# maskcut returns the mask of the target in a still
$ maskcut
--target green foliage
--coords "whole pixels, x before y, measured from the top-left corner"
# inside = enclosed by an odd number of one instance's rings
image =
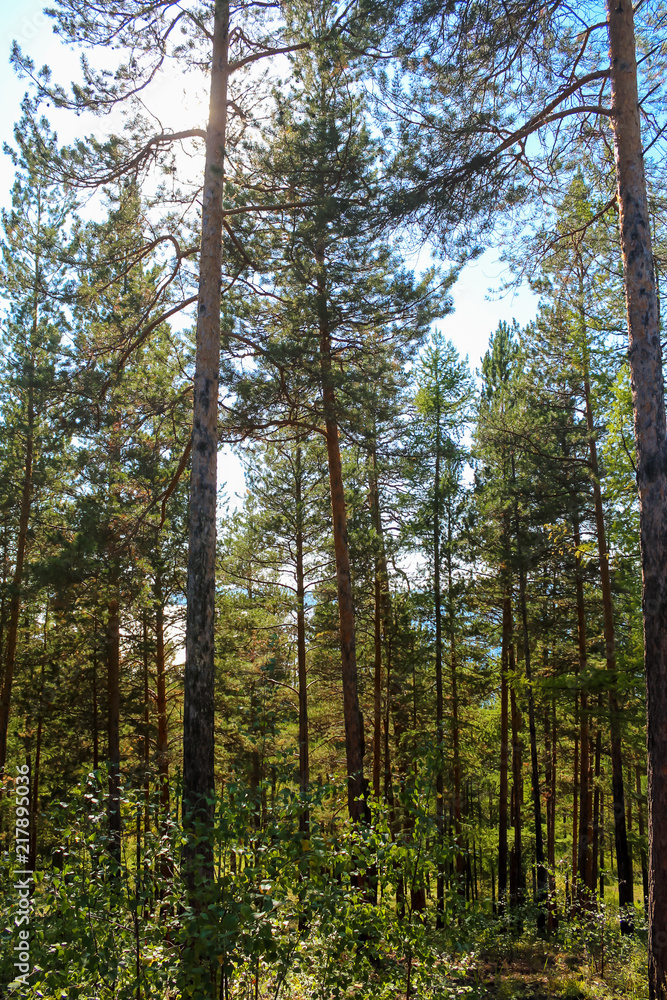
[[[434,935],[429,919],[409,911],[397,918],[393,897],[398,878],[407,884],[434,862],[423,849],[434,828],[428,807],[428,782],[420,781],[402,794],[402,807],[413,820],[410,838],[393,838],[384,809],[375,806],[373,825],[354,828],[333,819],[329,809],[341,791],[333,786],[315,787],[309,804],[313,819],[308,837],[298,828],[302,800],[290,784],[280,784],[264,826],[256,827],[257,793],[230,779],[223,799],[216,801],[213,830],[195,829],[194,838],[200,848],[211,838],[216,874],[212,883],[199,886],[194,902],[188,899],[177,861],[186,835],[172,816],[160,819],[160,832],[144,829],[144,793],[127,787],[121,801],[126,832],[120,866],[116,865],[103,824],[106,774],[102,768],[74,788],[68,800],[52,804],[50,820],[61,836],[51,863],[36,874],[32,905],[30,951],[32,969],[29,988],[20,987],[21,995],[33,998],[94,997],[206,997],[216,980],[230,997],[239,997],[257,981],[260,996],[310,996],[330,1000],[351,995],[388,997],[406,989],[406,976],[419,997],[454,997],[473,992],[464,978],[468,962],[451,960],[450,949],[461,950],[456,902],[444,934]],[[2,860],[7,942],[13,940],[16,905],[9,855]],[[0,971],[4,985],[13,996],[12,949],[7,948]],[[164,859],[171,861],[171,877],[164,878]],[[377,906],[370,900],[371,884],[378,897]],[[152,803],[149,816],[156,818],[157,803]]]

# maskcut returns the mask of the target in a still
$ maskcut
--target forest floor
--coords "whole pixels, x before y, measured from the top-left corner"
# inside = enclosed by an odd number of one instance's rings
[[[641,941],[630,942],[622,948],[620,954],[614,952],[605,956],[603,965],[602,955],[578,950],[573,953],[560,950],[558,944],[540,940],[522,941],[509,947],[503,942],[480,953],[468,976],[476,986],[475,992],[481,1000],[581,1000],[643,1000],[648,997],[646,970],[646,953]]]

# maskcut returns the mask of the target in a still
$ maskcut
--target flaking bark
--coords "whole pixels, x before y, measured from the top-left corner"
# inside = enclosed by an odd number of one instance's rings
[[[222,201],[227,113],[229,6],[227,0],[217,0],[214,17],[209,114],[202,209],[202,223],[195,365],[191,479],[190,484],[186,643],[183,720],[183,809],[186,822],[199,818],[209,825],[212,821],[211,797],[214,790],[214,638],[218,411],[222,230],[223,226]],[[206,848],[201,876],[206,879],[213,877],[212,851]],[[193,886],[196,873],[189,871],[188,882]]]

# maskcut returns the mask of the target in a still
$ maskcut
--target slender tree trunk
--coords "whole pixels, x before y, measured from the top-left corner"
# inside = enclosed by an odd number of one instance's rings
[[[513,906],[520,905],[524,902],[525,890],[525,873],[523,868],[522,845],[522,814],[523,792],[522,763],[522,749],[520,736],[521,720],[514,687],[512,686],[510,692],[512,739],[512,822],[514,829],[514,841],[510,856],[510,901]],[[512,633],[512,624],[510,615],[509,669],[511,676],[515,676],[516,669]]]
[[[33,490],[33,460],[35,412],[32,367],[31,363],[29,376],[24,469],[21,498],[15,566],[11,586],[9,621],[7,633],[2,692],[0,696],[0,782],[3,776],[6,762],[7,738],[10,713],[10,705],[16,657],[21,601],[21,589]],[[35,333],[37,320],[35,311]]]
[[[524,662],[528,691],[529,733],[531,760],[531,780],[535,829],[535,859],[537,871],[537,902],[545,900],[547,895],[547,874],[544,862],[543,836],[541,812],[541,795],[539,775],[533,684],[528,626],[525,571],[522,559],[518,506],[515,502],[514,512],[519,568],[519,590],[522,624]],[[537,921],[538,929],[545,925],[545,915],[539,909]],[[514,458],[512,454],[512,478],[515,479]]]
[[[37,823],[39,811],[39,789],[41,773],[41,756],[43,725],[44,693],[44,663],[41,664],[38,721],[36,740],[35,759],[33,774],[33,786],[30,804],[30,837],[28,869],[34,872],[36,868],[37,856]],[[46,636],[46,620],[43,628]]]
[[[392,691],[391,687],[393,679],[391,671],[392,659],[392,641],[390,619],[388,618],[387,653],[385,708],[384,725],[384,798],[389,808],[390,816],[390,826],[393,830],[394,821],[393,816],[393,809],[394,805],[390,751],[390,719],[392,704]]]
[[[577,859],[577,870],[579,877],[580,889],[573,883],[573,900],[577,894],[586,902],[588,884],[586,878],[589,860],[588,847],[589,807],[589,723],[588,700],[586,688],[587,656],[586,627],[583,584],[581,572],[581,538],[578,514],[575,509],[573,513],[573,534],[575,546],[575,582],[577,613],[578,643],[578,668],[580,688],[580,698],[579,715],[580,772],[579,829]]]
[[[604,900],[605,892],[604,859],[604,836],[606,831],[604,821],[604,796],[602,790],[600,790],[600,809],[599,832],[599,891],[601,900]]]
[[[548,927],[550,932],[556,929],[557,923],[556,884],[555,870],[556,862],[555,846],[556,808],[557,746],[556,701],[553,697],[550,708],[550,720],[547,714],[547,727],[550,731],[549,745],[547,749],[547,754],[549,762],[549,774],[546,782],[548,790],[547,807],[547,861],[549,869],[549,886]]]
[[[633,4],[607,0],[614,141],[619,215],[629,335],[629,357],[633,402],[640,514],[647,721],[649,837],[649,993],[652,1000],[664,1000],[667,996],[667,782],[663,779],[667,766],[667,555],[667,451],[662,355],[640,126],[633,14]],[[623,904],[632,902],[631,874],[624,861],[624,871],[619,873],[619,882],[623,884]]]
[[[109,771],[108,780],[108,822],[110,834],[110,852],[115,861],[120,865],[121,849],[120,774],[120,741],[119,728],[120,706],[120,616],[116,578],[111,581],[111,597],[108,603],[106,633],[107,689],[107,758]]]
[[[649,890],[648,881],[648,870],[646,850],[643,845],[645,830],[644,818],[642,804],[643,797],[641,783],[641,768],[637,763],[635,773],[637,802],[638,828],[641,843],[640,850],[644,904],[645,915],[648,915]]]
[[[4,685],[5,662],[5,636],[7,624],[7,575],[9,564],[9,512],[7,509],[3,523],[2,552],[2,591],[0,599],[0,696]]]
[[[332,360],[324,257],[323,253],[319,255],[318,296],[318,308],[320,327],[320,355],[323,399],[330,484],[339,612],[343,699],[348,787],[348,811],[354,821],[360,820],[364,812],[365,786],[363,773],[364,739],[362,718],[359,704],[355,636],[355,618],[349,557],[346,504],[344,490],[334,387],[332,383]]]
[[[157,750],[158,776],[160,791],[160,805],[164,818],[168,812],[170,796],[169,787],[169,759],[167,702],[166,687],[166,672],[164,630],[164,599],[162,591],[161,576],[158,570],[155,583],[156,617],[155,623],[156,633],[156,699],[157,721]]]
[[[97,678],[97,645],[94,646],[92,658],[92,684],[93,706],[93,769],[96,771],[99,767],[99,730],[98,707]],[[97,643],[97,621],[95,618],[95,643]]]
[[[186,643],[183,716],[183,814],[186,826],[199,817],[210,827],[214,817],[210,799],[214,791],[214,646],[218,407],[221,295],[222,203],[227,112],[229,25],[229,0],[215,0],[209,114],[202,208],[202,219],[195,365],[191,479],[190,484]],[[211,881],[213,874],[212,847],[204,845],[196,849],[204,857],[199,871],[204,880]],[[185,849],[186,876],[191,892],[195,881],[195,844],[189,844]]]
[[[303,524],[304,502],[302,494],[302,457],[300,444],[297,444],[295,468],[296,516],[296,577],[297,599],[297,650],[299,709],[299,766],[300,790],[303,800],[300,816],[300,830],[307,835],[309,830],[309,810],[307,804],[307,798],[309,790],[309,738],[307,692],[305,612],[304,541]]]
[[[380,792],[381,759],[382,751],[382,663],[383,633],[386,627],[386,609],[388,597],[388,584],[384,554],[384,542],[380,510],[377,468],[377,451],[374,439],[370,455],[369,502],[374,529],[376,550],[375,557],[374,588],[374,728],[373,751],[373,793],[379,800]]]
[[[433,512],[433,599],[435,630],[436,735],[436,825],[441,848],[444,843],[444,717],[442,666],[442,629],[440,545],[441,521],[440,484],[440,414],[438,409],[436,413],[436,431]],[[445,884],[444,867],[439,865],[436,893],[437,922],[439,927],[444,926],[444,892]],[[455,816],[455,837],[458,846],[460,835],[460,787],[457,794],[455,790],[454,812]],[[460,882],[460,851],[457,855],[457,875]]]
[[[624,933],[632,933],[632,909],[634,901],[632,863],[628,843],[625,815],[620,709],[617,696],[617,671],[613,604],[609,566],[609,553],[607,544],[594,427],[588,372],[585,363],[584,384],[587,423],[589,435],[590,464],[593,476],[593,486],[601,584],[603,603],[603,617],[607,668],[609,675],[609,698],[611,741],[612,785],[614,816],[615,843],[619,884],[619,906],[627,908],[626,914],[621,916],[621,928]]]
[[[601,865],[600,855],[601,839],[601,790],[600,786],[601,770],[602,729],[600,723],[600,714],[602,706],[602,695],[599,693],[597,706],[598,712],[598,719],[596,727],[595,758],[594,800],[593,811],[593,824],[592,863],[591,887],[594,893],[598,888],[599,869]]]
[[[149,661],[148,638],[147,616],[145,611],[143,615],[142,633],[143,672],[144,690],[144,785],[144,838],[148,835],[150,827],[150,812],[149,808],[150,800],[150,704],[149,681]]]
[[[461,808],[461,772],[459,734],[459,713],[458,682],[456,664],[456,646],[453,589],[452,566],[452,527],[451,510],[448,502],[447,511],[447,562],[448,584],[448,618],[450,649],[451,711],[452,754],[454,795],[454,815],[457,844],[460,843],[462,825]],[[463,868],[464,859],[460,852],[456,856],[457,872],[460,879]]]
[[[509,749],[508,720],[508,679],[507,675],[509,655],[509,648],[511,641],[511,599],[508,591],[503,599],[502,643],[501,650],[501,734],[500,759],[499,816],[498,863],[498,912],[501,916],[505,911],[507,899],[508,818],[508,771]]]
[[[575,729],[573,775],[572,816],[572,898],[573,904],[576,897],[576,882],[579,873],[578,864],[579,822],[579,726],[579,699],[575,696]]]

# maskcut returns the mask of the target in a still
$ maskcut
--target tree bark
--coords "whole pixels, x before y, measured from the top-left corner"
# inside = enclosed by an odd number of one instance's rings
[[[120,774],[120,743],[119,728],[120,706],[120,617],[117,584],[114,573],[110,586],[112,595],[108,601],[106,635],[107,691],[107,759],[109,771],[108,778],[108,821],[110,836],[110,853],[119,866],[121,853]]]
[[[632,910],[634,899],[632,864],[626,831],[620,710],[617,695],[617,674],[615,632],[613,617],[613,603],[609,565],[609,554],[606,535],[592,407],[587,360],[585,356],[584,361],[584,390],[589,441],[590,464],[593,477],[593,487],[600,574],[603,603],[603,617],[606,661],[609,678],[608,696],[610,713],[612,788],[614,816],[615,843],[619,884],[619,907],[626,907],[626,913],[621,915],[621,928],[624,933],[632,933]]]
[[[595,754],[595,767],[593,817],[592,869],[591,880],[591,888],[595,892],[598,884],[599,870],[602,864],[600,853],[602,841],[601,836],[601,790],[600,786],[601,770],[602,730],[599,717],[602,706],[602,695],[599,693],[597,702],[598,714],[598,719],[596,727]]]
[[[156,699],[157,721],[157,748],[158,776],[160,792],[160,805],[164,818],[169,809],[170,794],[169,789],[169,760],[167,703],[166,688],[166,672],[164,630],[164,607],[160,571],[156,575],[155,589],[156,609]]]
[[[183,815],[186,827],[199,817],[210,829],[213,819],[212,797],[214,792],[214,646],[217,468],[222,240],[222,202],[227,115],[229,24],[229,0],[215,0],[209,114],[202,208],[202,225],[197,322],[192,443],[192,461],[189,507],[189,541],[187,587],[186,653],[183,714]],[[213,877],[213,858],[211,846],[204,846],[200,877],[207,882]],[[195,846],[186,846],[185,855],[188,885],[192,891],[195,880],[194,862]]]
[[[575,698],[575,729],[573,775],[572,816],[572,901],[576,896],[576,883],[578,872],[579,814],[579,785],[579,707],[578,698]]]
[[[148,635],[147,613],[144,611],[142,626],[143,679],[144,683],[144,723],[143,747],[144,781],[144,838],[148,835],[150,828],[150,707],[149,672],[149,658]]]
[[[640,515],[647,722],[649,837],[649,994],[652,1000],[664,1000],[667,996],[667,783],[664,778],[667,767],[667,548],[667,451],[661,342],[640,126],[633,11],[633,4],[607,0],[615,164],[629,337],[629,358],[633,403]],[[628,872],[618,877],[627,883]]]
[[[21,604],[21,592],[28,530],[33,490],[33,471],[34,425],[35,418],[32,367],[31,362],[29,377],[26,435],[24,458],[24,471],[21,495],[17,544],[14,572],[12,576],[9,621],[7,633],[2,692],[0,698],[0,781],[4,774],[6,756],[11,697],[16,658],[19,620]],[[36,334],[37,319],[35,311],[34,330]]]
[[[320,356],[322,391],[329,473],[339,612],[343,700],[348,788],[348,810],[353,821],[358,822],[364,813],[365,787],[363,772],[364,744],[363,728],[358,696],[354,609],[349,554],[346,505],[342,473],[335,394],[332,378],[332,354],[329,321],[324,256],[318,253],[318,310],[320,329]]]
[[[508,713],[508,672],[509,649],[511,641],[511,599],[508,591],[503,598],[502,642],[501,649],[501,734],[500,757],[499,814],[498,865],[498,912],[501,916],[505,911],[507,900],[508,819],[508,762],[509,758]]]
[[[637,806],[639,836],[641,841],[640,850],[645,915],[648,915],[649,890],[648,883],[648,868],[646,851],[643,844],[645,833],[645,828],[642,804],[643,797],[641,783],[641,768],[637,763],[635,771]]]
[[[380,792],[381,759],[382,753],[382,663],[383,635],[386,625],[387,583],[386,561],[384,557],[384,543],[380,510],[377,474],[377,453],[375,441],[373,439],[370,456],[369,493],[369,503],[375,533],[374,602],[374,722],[372,783],[374,796],[379,800]]]
[[[583,583],[581,572],[581,538],[578,514],[575,509],[573,513],[573,535],[575,547],[575,583],[577,614],[578,654],[578,668],[580,688],[579,720],[580,770],[579,793],[579,829],[577,859],[577,870],[579,878],[579,887],[573,882],[573,899],[577,894],[584,903],[587,896],[586,889],[590,887],[586,878],[589,866],[589,846],[588,842],[589,812],[589,723],[588,698],[586,689],[587,653],[586,626]]]
[[[546,900],[548,886],[546,869],[544,863],[544,854],[541,809],[541,796],[537,749],[537,742],[531,657],[528,627],[526,592],[526,576],[522,558],[518,506],[515,501],[514,509],[517,552],[519,567],[519,593],[522,623],[524,662],[528,691],[529,733],[531,760],[531,781],[535,827],[535,858],[537,873],[537,902]],[[545,923],[545,914],[538,909],[537,925],[539,930]],[[512,454],[512,479],[515,480],[514,456]]]
[[[442,664],[442,634],[440,554],[440,522],[441,518],[440,501],[440,415],[438,407],[436,411],[436,431],[433,512],[433,548],[435,648],[436,720],[436,824],[440,845],[444,845],[444,734]],[[444,893],[445,881],[443,865],[439,865],[436,889],[436,908],[438,927],[444,926]],[[457,797],[455,792],[454,814],[456,842],[458,846],[460,835],[460,787]],[[460,864],[461,856],[459,851],[457,855],[457,876],[460,883]],[[436,397],[436,406],[439,407],[439,397]]]
[[[309,737],[307,691],[304,568],[304,537],[303,520],[304,502],[302,492],[302,456],[300,444],[297,444],[295,467],[296,535],[296,566],[297,612],[297,649],[299,712],[299,767],[300,789],[303,801],[300,816],[300,830],[307,835],[309,830],[309,812],[307,801],[309,786]]]
[[[522,762],[522,748],[520,736],[521,720],[514,685],[510,690],[511,723],[512,731],[512,823],[514,830],[514,841],[510,855],[510,901],[512,906],[523,905],[525,892],[525,875],[523,867],[522,846],[522,815],[523,793]],[[516,670],[513,639],[512,617],[510,612],[509,672],[514,677]]]
[[[99,733],[98,710],[97,677],[97,621],[95,618],[95,646],[93,650],[92,661],[92,684],[93,706],[93,768],[96,772],[99,766]]]
[[[546,715],[545,728],[549,735],[546,748],[548,764],[548,774],[545,774],[547,789],[546,818],[547,832],[547,856],[549,889],[548,910],[548,928],[550,932],[556,929],[557,924],[556,883],[555,868],[556,864],[555,843],[556,809],[557,745],[556,706],[555,698],[552,698],[551,705]]]
[[[451,510],[448,502],[447,509],[447,558],[448,590],[448,618],[450,649],[451,711],[452,759],[453,769],[454,813],[456,844],[460,846],[462,826],[461,801],[461,774],[459,732],[459,715],[458,682],[456,664],[456,644],[454,614],[452,564],[452,527]],[[460,880],[464,865],[464,859],[459,849],[456,856],[456,862],[457,874]]]

